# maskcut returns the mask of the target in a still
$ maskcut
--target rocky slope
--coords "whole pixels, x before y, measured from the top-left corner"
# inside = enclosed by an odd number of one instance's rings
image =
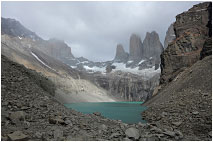
[[[208,38],[209,34],[209,27],[207,27],[208,24],[211,19],[211,17],[209,20],[210,11],[208,10],[210,5],[211,4],[207,2],[205,3],[200,4],[194,6],[186,12],[183,12],[183,13],[176,16],[176,22],[174,23],[174,27],[176,38],[166,49],[162,54],[161,57],[161,71],[162,71],[160,83],[167,83],[175,78],[185,67],[189,67],[194,64],[194,63],[200,59],[200,53],[203,47],[205,40]]]
[[[60,101],[64,103],[79,102],[91,102],[116,101],[112,97],[108,96],[107,91],[98,87],[89,80],[85,78],[86,74],[72,68],[58,60],[44,53],[39,50],[37,42],[32,39],[26,38],[22,38],[21,40],[17,37],[13,37],[6,35],[2,35],[1,38],[2,51],[2,55],[4,55],[14,61],[21,64],[30,69],[36,70],[36,71],[41,73],[46,76],[54,82],[56,86],[56,93],[55,97]]]
[[[211,11],[211,2],[205,2],[194,6],[188,11],[176,16],[177,20],[174,25],[174,30],[175,28],[177,38],[171,43],[163,53],[161,57],[162,59],[162,65],[161,84],[156,91],[156,95],[142,105],[149,107],[142,115],[150,123],[156,123],[160,129],[174,130],[179,129],[183,134],[185,140],[212,140],[212,58],[211,54],[212,50],[212,46],[211,33],[209,32],[211,20],[209,11]]]
[[[11,141],[24,141],[22,140],[36,141],[40,140],[45,141],[66,140],[70,141],[85,140],[102,140],[100,141],[109,140],[128,140],[126,141],[135,140],[171,140],[175,138],[168,133],[173,132],[178,139],[182,139],[181,132],[175,131],[162,131],[162,133],[153,131],[157,128],[155,124],[126,124],[119,121],[111,120],[105,118],[98,113],[85,115],[81,113],[66,108],[55,100],[53,97],[54,93],[49,92],[54,85],[47,79],[34,71],[28,69],[23,66],[9,60],[3,54],[1,58],[2,63],[1,74],[1,80],[2,84],[1,89],[2,93],[1,94],[1,140],[4,141],[10,140]],[[45,86],[42,86],[43,83],[49,85]]]
[[[166,33],[166,36],[164,42],[164,48],[165,50],[168,46],[168,44],[172,42],[176,37],[174,31],[173,22],[169,27]]]
[[[157,123],[157,125],[161,125],[160,127],[161,129],[174,130],[178,129],[184,134],[184,139],[189,141],[194,140],[198,141],[199,140],[212,140],[212,56],[209,56],[197,62],[192,66],[184,71],[180,74],[167,86],[160,90],[157,95],[147,102],[143,104],[149,108],[143,113],[143,117],[150,123]]]

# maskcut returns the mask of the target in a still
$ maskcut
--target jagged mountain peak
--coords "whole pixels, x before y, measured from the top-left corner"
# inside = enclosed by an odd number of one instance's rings
[[[153,32],[147,32],[144,40],[148,39],[146,38],[151,38],[157,40],[159,40],[159,36],[157,32],[155,31],[151,31]]]
[[[115,61],[122,62],[126,62],[128,59],[128,55],[129,57],[128,53],[126,53],[124,49],[122,44],[118,44],[116,50],[116,54],[114,60]]]
[[[158,33],[155,31],[150,32],[152,33],[147,32],[146,35],[146,36],[143,42],[143,57],[148,58],[154,58],[155,62],[155,63],[159,64],[160,62],[160,55],[163,50],[163,47],[160,41]]]
[[[43,40],[33,32],[26,28],[18,21],[14,19],[9,18],[5,18],[1,17],[2,24],[1,27],[2,34],[5,34],[16,37],[21,37],[30,38],[34,40]]]
[[[143,47],[142,42],[140,36],[134,33],[130,36],[130,40],[129,55],[129,59],[135,61],[140,61],[142,58],[142,45]]]

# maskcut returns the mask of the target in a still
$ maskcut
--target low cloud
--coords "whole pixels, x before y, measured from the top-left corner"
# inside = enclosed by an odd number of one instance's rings
[[[170,24],[175,21],[175,16],[187,10],[199,2],[186,2],[182,1],[176,2],[11,2],[7,2],[2,2],[2,17],[10,18],[14,18],[18,20],[27,28],[35,32],[44,39],[54,38],[63,39],[72,49],[72,53],[77,57],[82,56],[94,61],[104,61],[113,59],[115,55],[116,45],[119,43],[123,44],[126,51],[129,51],[129,38],[132,33],[136,33],[140,35],[143,41],[146,33],[154,30],[159,34],[161,42],[163,44],[166,32]]]

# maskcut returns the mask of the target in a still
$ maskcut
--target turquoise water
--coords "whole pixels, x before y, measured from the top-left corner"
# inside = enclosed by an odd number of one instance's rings
[[[141,113],[143,111],[146,109],[145,107],[141,106],[142,102],[92,102],[94,103],[89,102],[79,103],[65,104],[66,107],[69,108],[73,109],[80,112],[87,114],[95,112],[100,112],[104,117],[116,120],[122,120],[122,122],[129,123],[129,124],[141,122],[143,123],[146,121],[142,120]]]

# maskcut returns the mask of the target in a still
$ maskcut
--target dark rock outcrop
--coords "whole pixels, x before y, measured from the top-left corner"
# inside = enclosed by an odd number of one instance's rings
[[[200,54],[200,59],[202,59],[207,56],[212,55],[212,38],[207,38],[207,39],[204,44],[204,46]]]
[[[209,15],[210,15],[209,11],[210,2],[206,2],[204,3],[198,4],[194,6],[186,12],[183,12],[183,13],[176,16],[176,21],[174,24],[174,28],[176,36],[176,39],[171,43],[169,45],[164,51],[161,55],[161,73],[162,71],[160,82],[162,84],[168,82],[172,80],[182,71],[187,67],[191,66],[192,65],[197,61],[200,59],[200,53],[203,47],[204,43],[209,36],[209,27],[207,27],[207,26],[211,20],[211,17],[209,20]]]
[[[128,55],[129,57],[128,53],[125,52],[122,45],[120,44],[118,44],[116,50],[116,54],[114,60],[116,62],[126,62],[128,59]]]
[[[172,42],[176,37],[174,31],[174,29],[173,24],[171,24],[168,29],[166,33],[166,36],[164,42],[164,48],[165,50],[168,46],[168,44]]]
[[[209,18],[210,20],[208,22],[207,26],[209,29],[209,38],[207,38],[204,44],[204,46],[202,50],[200,55],[200,59],[202,59],[207,56],[212,55],[212,19],[211,21],[212,15],[212,3],[210,3],[207,9],[208,9],[209,14]]]
[[[160,62],[160,54],[162,53],[163,49],[163,47],[160,41],[158,34],[154,31],[150,33],[148,32],[147,31],[146,36],[143,42],[142,57],[145,58],[152,58],[156,61],[155,62],[159,64]]]
[[[7,18],[1,18],[1,34],[5,34],[16,37],[23,38],[21,37],[30,38],[34,40],[40,40],[42,39],[33,32],[24,27],[20,22],[13,19]]]
[[[138,61],[140,61],[142,58],[142,45],[143,47],[141,40],[141,39],[138,35],[134,34],[132,34],[130,38],[129,54],[129,60]]]

